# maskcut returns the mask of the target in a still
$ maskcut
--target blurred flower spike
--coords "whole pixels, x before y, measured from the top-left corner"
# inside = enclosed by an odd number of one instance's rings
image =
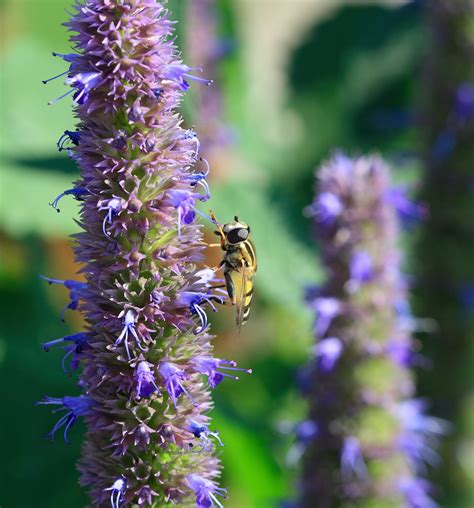
[[[316,235],[327,271],[327,282],[316,291],[309,292],[307,300],[315,315],[315,346],[311,361],[304,369],[304,391],[309,403],[309,433],[300,444],[303,464],[302,493],[299,506],[303,508],[317,506],[387,506],[429,508],[436,506],[429,496],[431,488],[424,476],[428,466],[436,465],[438,457],[434,448],[447,429],[443,421],[425,415],[425,404],[414,398],[414,384],[411,366],[421,357],[410,334],[413,330],[400,315],[411,317],[406,291],[407,283],[401,272],[401,253],[399,249],[399,213],[421,215],[420,210],[410,203],[400,190],[393,191],[388,166],[376,156],[351,159],[339,152],[317,171],[318,186],[314,203],[306,209],[306,214],[313,218]]]
[[[62,428],[66,441],[72,425],[82,416],[88,429],[79,466],[81,484],[89,490],[91,506],[172,506],[222,507],[225,490],[217,485],[220,470],[215,444],[223,445],[217,430],[208,430],[211,423],[207,414],[213,408],[209,388],[215,388],[225,377],[237,379],[236,371],[251,372],[237,367],[235,362],[213,357],[207,312],[226,300],[225,293],[212,287],[216,273],[202,265],[205,247],[200,225],[196,223],[195,202],[209,200],[208,163],[200,157],[200,142],[195,131],[184,129],[177,108],[190,85],[212,84],[181,61],[175,45],[174,25],[162,3],[155,0],[93,0],[76,4],[67,26],[71,32],[70,41],[77,53],[56,55],[68,63],[68,69],[51,80],[64,76],[70,90],[51,103],[72,94],[78,125],[58,138],[57,149],[66,151],[79,167],[80,177],[72,188],[63,192],[50,204],[57,210],[61,198],[69,195],[80,201],[80,232],[74,236],[76,259],[86,280],[78,281],[41,277],[49,283],[66,286],[71,300],[65,308],[82,312],[87,330],[43,343],[45,351],[57,345],[66,349],[63,367],[70,358],[70,368],[80,371],[79,385],[85,393],[76,397],[46,398],[38,404],[54,405],[65,412],[50,432],[51,437]],[[197,161],[205,161],[206,171],[193,170]]]

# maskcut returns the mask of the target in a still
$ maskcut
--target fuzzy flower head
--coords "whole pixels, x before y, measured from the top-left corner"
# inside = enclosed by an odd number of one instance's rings
[[[195,129],[184,129],[178,110],[184,92],[192,86],[211,85],[199,67],[191,67],[182,62],[175,44],[174,24],[162,2],[154,0],[92,0],[77,2],[67,24],[73,53],[54,55],[64,60],[65,71],[50,79],[64,78],[67,91],[51,103],[70,97],[78,123],[59,137],[56,148],[65,150],[78,167],[79,177],[72,188],[61,193],[50,205],[57,210],[61,199],[70,196],[79,201],[81,231],[74,236],[75,255],[86,281],[63,280],[43,277],[48,283],[67,287],[70,299],[65,309],[81,311],[87,330],[44,343],[44,350],[57,345],[67,351],[63,363],[80,372],[79,386],[86,392],[78,397],[46,398],[39,404],[50,404],[65,412],[50,434],[64,429],[65,440],[70,427],[82,416],[87,428],[79,469],[82,483],[89,491],[91,505],[119,507],[180,505],[219,506],[223,491],[217,484],[220,469],[213,445],[222,443],[217,432],[210,430],[209,412],[212,407],[210,390],[239,370],[233,362],[213,358],[208,313],[225,300],[225,291],[214,287],[215,271],[202,266],[205,246],[195,204],[211,197],[207,178],[211,169],[201,155],[201,143]]]
[[[379,157],[349,158],[341,153],[337,153],[318,170],[316,198],[310,208],[319,247],[327,275],[326,282],[309,296],[308,302],[315,315],[313,358],[303,372],[302,388],[310,406],[310,420],[317,430],[314,436],[310,433],[304,447],[292,448],[303,453],[302,506],[364,505],[377,506],[381,503],[399,506],[404,498],[406,506],[429,507],[430,499],[422,475],[426,473],[426,464],[434,465],[438,459],[435,449],[440,431],[439,421],[426,416],[414,398],[414,385],[411,367],[421,359],[411,334],[417,321],[411,314],[407,296],[408,285],[401,271],[402,262],[398,237],[400,212],[413,215],[421,211],[409,202],[405,194],[392,188],[389,169]],[[336,451],[341,459],[338,468],[332,466]],[[381,438],[380,427],[388,429]]]

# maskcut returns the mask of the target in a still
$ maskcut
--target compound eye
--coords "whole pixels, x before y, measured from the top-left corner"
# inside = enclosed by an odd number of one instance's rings
[[[237,234],[238,232],[238,236],[243,240],[245,240],[248,238],[249,234],[249,230],[244,228],[239,228]]]
[[[228,233],[229,232],[231,228],[230,229],[230,224],[226,224],[222,227],[224,228],[222,228],[224,233]]]
[[[248,238],[248,230],[244,228],[237,228],[230,231],[227,236],[228,241],[232,244],[236,244],[245,240]]]

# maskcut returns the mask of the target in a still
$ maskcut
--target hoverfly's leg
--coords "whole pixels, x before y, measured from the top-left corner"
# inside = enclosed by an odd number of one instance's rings
[[[236,301],[235,288],[234,284],[232,280],[231,273],[228,271],[224,271],[224,275],[226,284],[226,287],[229,297],[231,300],[232,305],[236,305]]]
[[[211,248],[216,247],[221,247],[221,244],[219,243],[214,243],[210,244],[207,244],[207,247]]]
[[[218,231],[213,232],[224,240],[225,239],[225,235],[221,225],[218,222],[212,210],[209,210],[210,217],[213,223],[217,226],[218,230]]]
[[[220,246],[222,250],[226,250],[226,236],[223,230],[221,225],[218,223],[216,218],[212,210],[209,210],[210,217],[214,225],[217,226],[217,231],[214,231],[214,235],[215,234],[220,237],[220,242],[221,240]]]
[[[224,265],[225,265],[226,261],[224,258],[223,260],[221,260],[217,266],[212,269],[215,272],[219,271]]]

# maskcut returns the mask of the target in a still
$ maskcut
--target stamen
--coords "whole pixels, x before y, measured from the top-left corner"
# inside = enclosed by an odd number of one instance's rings
[[[69,70],[68,70],[46,80],[42,80],[42,83],[45,84],[49,83],[49,82],[65,75],[69,73]]]
[[[56,144],[58,148],[59,151],[63,151],[65,149],[69,149],[69,147],[65,148],[64,146],[68,139],[76,146],[78,146],[80,138],[81,133],[78,131],[73,131],[65,130],[64,132],[59,139]]]
[[[70,90],[61,96],[53,100],[48,102],[48,105],[52,105],[56,103],[60,100],[73,93],[74,91],[75,93],[75,89],[72,89]]]
[[[65,191],[59,195],[48,205],[52,206],[59,214],[60,210],[58,207],[58,202],[65,196],[72,195],[76,200],[81,201],[83,200],[82,196],[88,194],[88,190],[83,187],[78,187],[70,189]]]
[[[195,211],[200,215],[211,223],[215,224],[215,223],[211,218],[211,217],[201,211],[197,208],[194,208],[194,212]]]
[[[213,82],[213,80],[205,79],[206,78],[201,78],[185,73],[187,74],[183,74],[183,76],[189,79],[206,84],[208,86],[210,86]]]

